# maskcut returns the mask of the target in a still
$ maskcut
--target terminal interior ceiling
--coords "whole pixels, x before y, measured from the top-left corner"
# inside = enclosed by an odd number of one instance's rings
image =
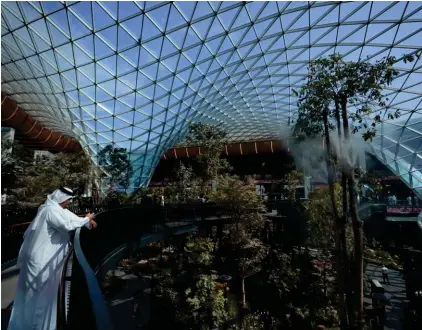
[[[297,114],[297,100],[292,93],[292,89],[299,89],[306,80],[308,63],[314,59],[334,53],[344,54],[346,60],[375,61],[386,56],[401,57],[422,50],[422,2],[205,2],[76,2],[1,2],[2,89],[39,123],[57,133],[77,139],[95,162],[98,150],[111,143],[128,150],[135,169],[134,186],[147,185],[162,153],[182,140],[190,122],[196,121],[216,124],[230,132],[230,141],[251,141],[287,138]],[[401,109],[401,118],[394,120],[385,119],[369,149],[418,194],[422,195],[422,58],[410,63],[398,62],[399,76],[385,92],[389,99],[385,109]]]

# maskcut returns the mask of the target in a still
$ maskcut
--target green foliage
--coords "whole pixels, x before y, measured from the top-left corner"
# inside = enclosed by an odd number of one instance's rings
[[[366,140],[372,140],[376,133],[376,125],[381,122],[384,110],[380,110],[370,118],[366,116],[371,114],[379,107],[384,107],[389,99],[383,96],[382,92],[383,88],[390,85],[400,72],[392,66],[396,61],[396,57],[386,57],[373,64],[369,62],[345,62],[340,54],[334,54],[324,58],[320,58],[311,62],[309,69],[308,80],[306,84],[302,86],[300,92],[293,91],[298,97],[299,117],[295,128],[309,136],[314,136],[324,134],[323,126],[324,118],[339,118],[339,109],[349,106],[349,118],[352,123],[352,132],[355,133],[363,129],[362,137]],[[390,119],[399,117],[400,113],[397,109],[395,112],[387,112],[386,117]],[[329,121],[329,129],[336,127]]]
[[[308,227],[309,233],[308,238],[308,242],[311,246],[328,251],[333,248],[335,239],[334,235],[335,217],[331,205],[331,200],[328,187],[324,187],[310,192],[309,200],[305,202],[305,208],[308,218]],[[336,183],[334,186],[335,198],[335,202],[338,213],[342,213],[342,192],[340,184]],[[351,231],[348,226],[346,229],[346,241],[349,252],[351,251],[353,246],[353,239]]]
[[[257,313],[253,314],[249,314],[244,317],[240,324],[235,325],[229,328],[231,330],[251,330],[249,329],[258,330],[264,330],[265,328],[264,322],[262,321],[261,317],[262,316]]]
[[[129,187],[131,179],[133,175],[133,169],[126,148],[115,148],[111,145],[108,145],[98,153],[98,158],[99,166],[105,171],[104,180],[112,190],[120,186],[125,189]]]
[[[83,151],[75,153],[58,153],[34,158],[34,153],[16,142],[12,144],[5,142],[2,149],[2,177],[3,187],[8,188],[11,201],[15,201],[20,206],[37,206],[45,201],[46,195],[52,192],[61,186],[69,187],[79,194],[83,194],[87,188],[92,179],[91,164],[90,160]]]
[[[25,173],[25,169],[33,163],[33,152],[25,148],[16,141],[12,142],[8,139],[2,139],[1,144],[2,149],[1,152],[1,174],[2,188],[5,189],[16,188],[14,187],[19,186],[20,180],[24,178]]]
[[[199,171],[198,175],[202,180],[204,184],[209,184],[209,182],[215,179],[220,174],[231,169],[226,159],[222,159],[221,156],[226,141],[225,141],[227,134],[222,130],[216,126],[207,124],[197,123],[190,126],[186,139],[187,145],[197,146],[201,146],[201,154],[196,157],[195,160],[198,164]]]
[[[228,318],[228,314],[225,306],[226,300],[224,297],[224,292],[216,287],[215,282],[217,280],[217,276],[213,275],[200,275],[193,290],[189,288],[185,291],[186,297],[186,301],[188,305],[188,312],[192,317],[196,323],[203,324],[208,320],[208,325],[210,328],[223,325]]]
[[[230,258],[236,266],[238,274],[242,277],[255,273],[261,270],[263,260],[268,256],[268,248],[260,239],[252,237],[251,234],[246,231],[244,227],[239,227],[237,230],[235,229],[229,231],[225,239],[226,248],[232,251]]]
[[[180,162],[176,170],[176,181],[171,183],[169,187],[170,192],[172,199],[178,202],[187,202],[192,201],[197,199],[201,192],[200,185],[201,187],[200,179],[197,178],[191,166],[186,165]]]
[[[190,237],[187,242],[184,249],[186,253],[187,251],[189,261],[194,264],[200,266],[210,266],[214,258],[213,253],[215,244],[210,238],[206,237],[202,237],[190,235]]]
[[[274,251],[272,261],[272,268],[269,272],[268,280],[270,284],[274,286],[278,291],[280,300],[287,299],[289,295],[293,292],[298,289],[299,284],[299,280],[300,270],[296,268],[292,267],[292,262],[291,257],[287,254],[280,251]]]
[[[210,194],[210,199],[218,203],[229,205],[230,211],[236,222],[244,225],[246,230],[251,233],[257,233],[263,228],[265,221],[262,211],[264,210],[264,206],[262,198],[256,194],[256,191],[254,183],[250,181],[247,182],[239,180],[236,176],[229,176],[227,175],[219,177],[216,181],[216,190]]]
[[[296,201],[296,187],[302,183],[303,183],[303,174],[296,170],[291,171],[285,175],[284,180],[287,192],[287,199],[293,202]]]
[[[331,302],[335,303],[336,297],[332,295],[334,282],[332,281],[326,282],[321,272],[315,266],[315,259],[307,251],[298,253],[291,256],[279,250],[273,250],[272,267],[268,272],[268,283],[273,286],[278,292],[278,301],[274,303],[274,316],[279,319],[279,324],[277,328],[288,329],[314,329],[318,325],[323,325],[329,327],[333,327],[337,326],[339,322],[338,315]],[[324,293],[324,285],[329,286],[328,297]],[[332,275],[328,274],[327,277]]]

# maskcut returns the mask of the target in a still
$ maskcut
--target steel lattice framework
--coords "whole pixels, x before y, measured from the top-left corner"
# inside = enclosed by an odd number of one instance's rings
[[[77,138],[93,158],[102,147],[111,143],[128,149],[136,171],[135,185],[146,185],[162,153],[182,139],[190,120],[219,124],[228,130],[233,141],[257,140],[284,137],[297,114],[296,100],[290,91],[300,88],[306,78],[309,61],[334,52],[344,54],[346,60],[374,61],[388,55],[400,58],[407,53],[415,53],[422,48],[422,2],[416,2],[114,2],[2,2],[2,90],[10,95],[32,116],[50,129]],[[385,92],[389,97],[388,109],[401,109],[402,116],[396,121],[383,121],[379,136],[371,144],[372,151],[411,187],[422,194],[422,144],[422,58],[410,63],[399,62],[400,76]]]

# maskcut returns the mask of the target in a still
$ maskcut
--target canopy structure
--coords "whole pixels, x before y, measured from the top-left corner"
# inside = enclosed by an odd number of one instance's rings
[[[374,61],[388,55],[399,58],[408,53],[414,53],[422,49],[422,2],[272,2],[91,2],[2,2],[2,89],[36,120],[49,129],[65,136],[76,138],[95,161],[97,152],[110,143],[127,149],[135,169],[134,186],[147,184],[162,154],[183,138],[190,121],[198,121],[217,124],[229,131],[231,141],[269,140],[286,137],[296,117],[298,100],[292,95],[292,89],[298,89],[306,80],[307,66],[311,60],[333,53],[343,54],[346,60]],[[400,75],[391,87],[385,90],[390,100],[385,107],[401,110],[402,116],[395,121],[385,120],[371,146],[373,153],[417,192],[422,193],[422,137],[422,58],[410,63],[399,62]]]

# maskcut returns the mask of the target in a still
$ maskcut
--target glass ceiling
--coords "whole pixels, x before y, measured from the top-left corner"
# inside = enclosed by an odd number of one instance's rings
[[[147,184],[163,152],[182,139],[190,121],[213,123],[227,129],[233,141],[285,138],[296,116],[297,106],[291,90],[300,88],[306,78],[308,61],[334,52],[344,54],[346,60],[375,60],[387,55],[399,57],[422,49],[422,2],[153,2],[1,2],[2,90],[12,96],[24,109],[48,128],[78,139],[95,161],[98,150],[111,143],[128,149],[136,171],[135,186]],[[372,151],[410,186],[422,196],[422,137],[422,58],[412,63],[398,63],[401,74],[386,92],[389,96],[388,109],[401,109],[402,117],[395,121],[384,121],[379,135],[371,145]]]

